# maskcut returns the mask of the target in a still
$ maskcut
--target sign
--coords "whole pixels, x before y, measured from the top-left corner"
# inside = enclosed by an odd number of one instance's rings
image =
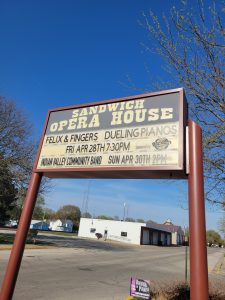
[[[91,172],[93,178],[93,172],[110,171],[112,175],[116,171],[137,171],[150,170],[154,171],[161,170],[183,170],[184,160],[183,161],[184,123],[184,106],[185,108],[183,88],[159,93],[141,95],[133,97],[118,99],[97,103],[51,110],[48,115],[39,153],[36,169],[37,172],[43,172],[46,176],[53,177],[64,177],[58,172],[67,172],[67,177],[80,177],[89,177],[85,172]],[[72,175],[74,171],[76,174]]]
[[[183,89],[172,90],[103,102],[59,109],[49,111],[29,185],[14,243],[0,292],[0,299],[12,299],[21,262],[34,207],[43,175],[51,177],[122,178],[156,178],[187,177],[184,166],[185,148],[187,147],[188,182],[189,202],[190,256],[190,293],[191,299],[208,300],[208,276],[206,242],[203,165],[202,136],[201,128],[191,120],[188,123],[187,145],[185,145],[184,128],[186,124],[186,103]],[[148,293],[149,281],[132,279],[131,293]],[[117,162],[111,164],[109,160],[103,165],[105,155],[113,155],[113,153],[124,158],[124,154],[128,155],[127,166],[122,165],[123,158],[119,158]],[[134,155],[149,155],[149,159],[139,164]],[[163,153],[167,155],[165,159],[154,162],[153,155]],[[124,143],[118,149],[112,144],[120,141],[125,143],[130,142],[129,147],[124,148]],[[83,162],[78,166],[78,157],[83,158]],[[68,165],[70,156],[74,166]],[[92,158],[100,157],[99,162]],[[87,163],[83,163],[86,156]],[[109,145],[105,146],[108,141]]]
[[[147,299],[151,299],[150,292],[150,282],[149,280],[145,280],[134,278],[136,277],[131,277],[130,294],[130,296],[138,297],[140,298]]]

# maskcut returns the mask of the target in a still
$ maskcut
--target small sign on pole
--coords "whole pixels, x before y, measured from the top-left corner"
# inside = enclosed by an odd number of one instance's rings
[[[130,292],[130,296],[132,296],[144,299],[151,299],[150,292],[150,281],[148,280],[138,279],[134,277],[131,277]]]

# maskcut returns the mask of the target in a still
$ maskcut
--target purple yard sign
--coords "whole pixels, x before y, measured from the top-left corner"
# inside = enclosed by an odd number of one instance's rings
[[[136,277],[131,277],[130,294],[130,296],[134,296],[145,299],[151,299],[150,294],[150,282],[149,280],[145,280],[134,278]]]

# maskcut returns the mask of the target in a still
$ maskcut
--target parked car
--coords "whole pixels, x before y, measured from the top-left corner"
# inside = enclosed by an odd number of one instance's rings
[[[18,222],[13,220],[11,220],[5,223],[6,228],[7,227],[12,228],[17,228],[18,224]]]

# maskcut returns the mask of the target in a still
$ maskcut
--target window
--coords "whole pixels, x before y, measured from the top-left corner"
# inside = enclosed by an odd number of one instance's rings
[[[127,232],[121,232],[121,236],[127,237]]]
[[[96,231],[96,229],[95,228],[91,228],[90,231],[90,233],[95,233]]]

